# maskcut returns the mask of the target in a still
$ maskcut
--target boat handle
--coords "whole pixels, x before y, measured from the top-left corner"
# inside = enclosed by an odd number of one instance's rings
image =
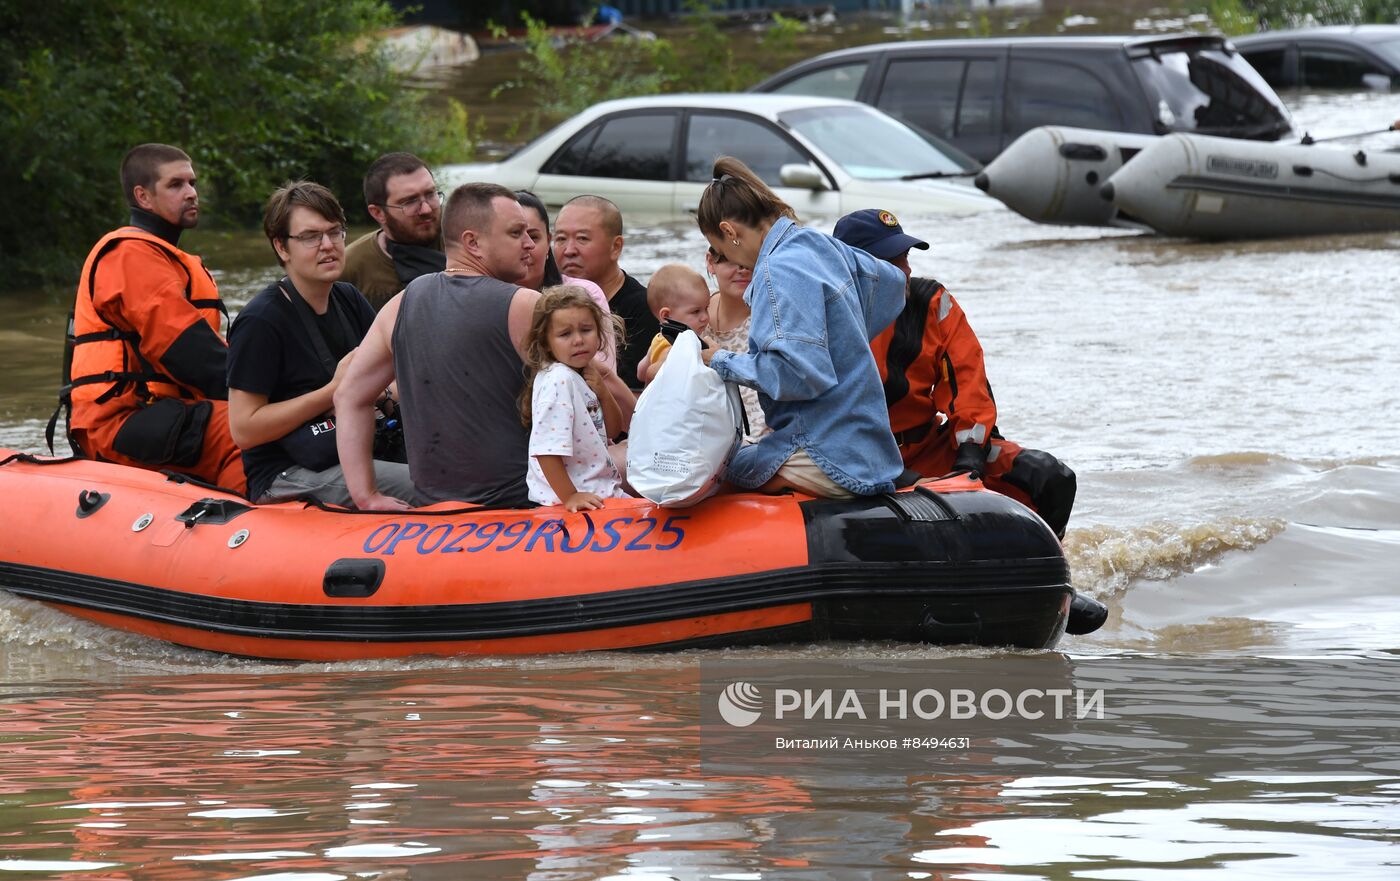
[[[82,519],[89,517],[104,505],[110,499],[110,494],[88,489],[80,491],[78,499],[76,514],[77,518]]]
[[[355,598],[369,597],[377,591],[383,580],[385,571],[384,561],[376,559],[343,558],[335,561],[327,567],[323,580],[323,592],[329,597]]]
[[[1107,153],[1103,148],[1096,145],[1079,143],[1066,143],[1061,145],[1058,152],[1066,159],[1098,162],[1103,161],[1107,158]]]

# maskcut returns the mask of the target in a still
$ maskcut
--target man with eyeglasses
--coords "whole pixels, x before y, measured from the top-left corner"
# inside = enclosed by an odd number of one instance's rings
[[[227,348],[219,329],[226,312],[215,283],[199,258],[178,248],[181,231],[195,227],[200,216],[195,173],[187,153],[166,144],[144,144],[131,149],[122,161],[119,178],[131,211],[129,224],[107,234],[92,248],[80,276],[69,335],[60,408],[68,407],[69,441],[77,454],[143,468],[180,472],[240,493],[246,488],[240,453],[228,430],[225,376]],[[49,426],[50,449],[56,416]]]
[[[380,156],[370,167],[364,179],[364,196],[369,213],[381,228],[356,240],[346,249],[343,279],[355,285],[377,311],[412,280],[427,273],[443,271],[446,263],[441,234],[442,195],[425,163],[411,153],[395,152]]]
[[[328,188],[304,181],[285,185],[273,193],[266,206],[262,227],[286,276],[262,289],[242,310],[230,329],[228,362],[229,420],[232,436],[242,449],[251,500],[262,504],[297,498],[314,498],[328,504],[350,505],[351,499],[338,458],[332,397],[353,359],[354,351],[375,319],[373,309],[353,285],[339,280],[345,260],[346,219],[342,208]],[[386,493],[410,502],[418,500],[405,463],[375,460],[375,478]]]

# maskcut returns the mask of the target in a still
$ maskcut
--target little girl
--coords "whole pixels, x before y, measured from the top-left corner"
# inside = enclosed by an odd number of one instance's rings
[[[621,334],[621,320],[604,314],[584,289],[569,284],[545,289],[535,307],[525,344],[527,383],[520,398],[523,422],[531,428],[527,485],[530,500],[542,505],[563,504],[569,512],[603,507],[604,498],[626,497],[620,474],[608,452],[607,441],[622,430],[622,413],[613,395],[603,384],[612,371],[595,356]]]

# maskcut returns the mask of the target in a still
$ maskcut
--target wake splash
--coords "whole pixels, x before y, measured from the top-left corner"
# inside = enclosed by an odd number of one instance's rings
[[[1297,458],[1277,453],[1261,451],[1237,451],[1193,456],[1184,463],[1189,470],[1202,471],[1226,471],[1234,469],[1256,469],[1261,468],[1286,469],[1297,473],[1333,471],[1351,466],[1374,467],[1382,466],[1393,462],[1394,457],[1378,455],[1366,455],[1345,457]]]
[[[1123,594],[1130,583],[1140,580],[1166,581],[1216,562],[1229,552],[1250,550],[1267,542],[1283,531],[1288,522],[1280,518],[1228,518],[1185,525],[1164,520],[1126,528],[1103,525],[1070,529],[1064,545],[1076,590],[1102,600]]]

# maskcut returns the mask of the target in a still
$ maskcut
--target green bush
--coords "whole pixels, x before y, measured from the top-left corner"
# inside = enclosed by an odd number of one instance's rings
[[[559,38],[547,24],[524,11],[519,15],[526,27],[525,42],[519,77],[498,86],[492,93],[493,98],[511,90],[524,90],[530,97],[521,103],[531,108],[528,120],[523,116],[517,119],[535,132],[604,100],[660,92],[668,77],[664,60],[671,47],[665,40],[643,40],[628,36],[611,38],[601,43],[587,43]]]
[[[1283,29],[1323,25],[1348,25],[1378,23],[1395,23],[1400,20],[1400,0],[1209,0],[1192,5],[1194,10],[1206,13],[1217,28],[1228,37],[1253,33],[1261,29]]]
[[[1258,28],[1259,22],[1255,15],[1246,9],[1240,0],[1210,0],[1202,9],[1210,18],[1213,24],[1226,36],[1237,36],[1254,33]]]
[[[1243,5],[1258,18],[1260,24],[1277,29],[1319,25],[1385,23],[1393,24],[1400,20],[1400,0],[1242,0]]]
[[[768,25],[759,36],[756,47],[736,41],[732,34],[720,28],[713,8],[720,0],[686,0],[686,14],[681,18],[686,34],[685,40],[673,40],[662,57],[663,69],[666,73],[663,90],[669,92],[735,92],[745,90],[770,74],[805,56],[796,39],[808,30],[800,20],[774,12]],[[751,54],[757,58],[758,64],[746,59]]]
[[[625,36],[590,42],[568,37],[525,12],[518,13],[527,30],[517,77],[493,90],[493,98],[513,89],[522,91],[521,105],[532,108],[528,116],[522,115],[507,137],[530,135],[605,100],[663,93],[741,91],[805,55],[796,38],[807,31],[803,22],[774,13],[771,22],[757,42],[759,65],[740,59],[733,36],[720,28],[711,7],[719,0],[688,0],[682,20],[684,38],[646,40]],[[740,42],[741,52],[754,46]]]
[[[287,178],[308,177],[329,186],[355,215],[365,166],[389,149],[411,149],[430,161],[467,158],[467,125],[461,105],[429,108],[422,93],[407,90],[373,35],[398,20],[384,0],[344,0],[335,4],[304,0],[106,0],[47,0],[43,15],[27,14],[19,4],[0,4],[0,156],[0,188],[9,203],[0,220],[0,285],[15,286],[43,278],[74,278],[89,247],[104,231],[124,222],[126,211],[116,176],[121,157],[134,144],[156,140],[183,147],[194,160],[207,220],[255,224],[268,193]]]

